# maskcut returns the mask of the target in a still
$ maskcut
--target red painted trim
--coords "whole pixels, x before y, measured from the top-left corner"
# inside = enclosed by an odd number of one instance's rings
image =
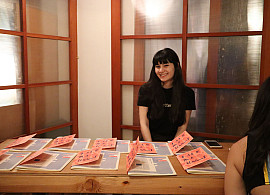
[[[50,86],[59,85],[68,84],[72,84],[72,83],[71,79],[70,81],[64,81],[50,82],[39,83],[35,83],[29,84],[29,88],[37,87]]]
[[[182,34],[157,34],[155,35],[124,35],[119,38],[124,39],[160,39],[165,38],[163,39],[172,38],[181,38],[182,36]]]
[[[203,33],[186,33],[186,36],[184,33],[185,28],[184,30],[183,28],[183,34],[159,34],[141,35],[126,35],[120,36],[120,39],[160,39],[179,38],[184,38],[185,36],[189,38],[196,37],[219,37],[236,36],[244,36],[261,35],[264,33],[261,31],[250,31],[232,32],[221,32]],[[186,17],[183,17],[183,21],[184,19]],[[187,24],[184,24],[183,22],[183,26]],[[185,8],[184,6],[183,10]]]
[[[25,88],[26,85],[25,84],[22,84],[18,85],[12,85],[4,86],[0,86],[0,90],[13,89],[21,89]]]
[[[62,37],[60,36],[46,35],[34,33],[27,33],[26,35],[27,37],[36,38],[46,39],[55,40],[70,41],[72,40],[72,37]],[[70,25],[75,25],[73,20],[72,18],[72,23],[71,21]],[[71,31],[73,31],[71,27],[70,29],[70,34],[72,33]],[[70,0],[71,2],[74,0]],[[73,15],[72,17],[75,19]],[[71,12],[70,12],[71,14],[73,13]]]
[[[118,139],[122,139],[122,135],[120,126],[121,124],[122,112],[121,106],[122,108],[121,88],[120,84],[119,84],[121,80],[121,43],[120,39],[121,31],[121,1],[119,0],[111,0],[111,64],[112,70],[111,68],[112,74],[112,137],[117,137]]]
[[[255,90],[259,89],[259,86],[249,85],[234,85],[216,84],[209,84],[191,83],[186,83],[187,86],[194,88],[198,88],[215,89],[240,89]],[[120,84],[123,85],[129,85],[140,86],[144,84],[146,82],[142,81],[121,81]]]
[[[21,5],[22,26],[23,35],[22,40],[22,56],[23,68],[23,72],[24,78],[23,76],[25,86],[24,93],[24,110],[25,118],[24,116],[25,122],[25,132],[26,134],[30,134],[31,132],[30,128],[30,124],[29,97],[28,75],[28,63],[27,44],[27,35],[26,16],[26,0],[22,0]]]
[[[67,122],[69,123],[66,123],[54,126],[47,128],[36,130],[35,129],[34,133],[41,134],[55,130],[70,126],[74,125],[73,124],[72,122]],[[77,138],[77,135],[76,136]]]
[[[0,33],[2,34],[13,35],[18,36],[22,36],[25,34],[22,32],[8,30],[0,29]]]
[[[189,33],[188,32],[187,37],[191,38],[192,37],[218,37],[235,36],[245,36],[258,35],[262,35],[262,31],[245,31],[241,32],[223,32],[207,33]]]
[[[79,137],[78,124],[78,62],[77,41],[77,0],[69,0],[69,36],[68,40],[70,40],[69,51],[70,74],[71,83],[70,90],[70,116],[72,123],[71,135],[72,134],[76,134],[76,137]],[[53,82],[50,84],[70,84],[70,81],[63,81],[61,82],[57,82],[53,83]],[[60,40],[67,40],[65,39],[60,37],[54,37]]]
[[[269,53],[270,49],[270,1],[266,1],[266,0],[264,2],[264,14],[263,27],[262,46],[261,60],[260,79],[260,83],[262,83],[266,78],[270,76],[270,57]]]
[[[182,69],[182,73],[184,82],[186,82],[187,68],[187,34],[188,14],[188,2],[187,0],[183,0],[183,16],[182,31],[183,35],[182,40],[182,63],[181,65]]]

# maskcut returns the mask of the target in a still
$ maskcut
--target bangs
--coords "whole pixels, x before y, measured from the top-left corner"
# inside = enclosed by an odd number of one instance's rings
[[[173,63],[170,59],[169,61],[169,56],[165,54],[165,55],[161,53],[159,55],[155,55],[153,59],[153,63],[152,61],[153,65],[161,64],[172,63]]]
[[[173,50],[167,48],[163,50],[161,50],[154,55],[156,56],[154,56],[152,61],[153,65],[156,65],[160,63],[161,64],[172,63],[176,64],[180,63],[179,60],[178,56],[177,55]]]

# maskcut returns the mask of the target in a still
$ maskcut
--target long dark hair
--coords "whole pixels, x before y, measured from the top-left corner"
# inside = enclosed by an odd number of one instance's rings
[[[252,135],[253,138],[255,143],[253,147],[249,149],[251,149],[250,154],[251,154],[246,160],[249,165],[250,169],[250,170],[247,171],[251,173],[254,171],[258,170],[259,167],[262,167],[266,159],[268,154],[270,151],[270,77],[268,77],[261,86],[258,92],[257,97],[255,104],[254,110],[249,123],[249,129],[246,134],[248,135]]]
[[[163,105],[165,102],[165,94],[162,88],[161,81],[158,77],[155,72],[155,67],[158,63],[163,64],[169,63],[173,63],[175,71],[174,73],[173,80],[172,105],[171,110],[169,114],[169,118],[172,123],[180,123],[177,125],[185,124],[185,115],[184,88],[185,86],[182,75],[182,71],[179,59],[177,54],[172,49],[168,48],[164,48],[156,53],[153,58],[152,63],[153,64],[149,79],[146,85],[150,88],[152,92],[152,96],[153,100],[151,113],[150,118],[153,119],[159,119],[163,115],[164,109]]]

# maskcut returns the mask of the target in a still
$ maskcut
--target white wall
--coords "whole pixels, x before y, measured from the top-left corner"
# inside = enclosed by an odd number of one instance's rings
[[[100,137],[112,137],[111,87],[111,0],[78,0],[78,58],[79,56],[78,65],[78,85],[79,121],[79,137],[87,137],[94,139]]]

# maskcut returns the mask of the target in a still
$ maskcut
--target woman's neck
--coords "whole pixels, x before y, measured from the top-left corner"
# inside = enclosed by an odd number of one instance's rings
[[[166,82],[161,82],[161,84],[164,89],[168,89],[173,87],[172,82],[173,81],[170,81]]]

